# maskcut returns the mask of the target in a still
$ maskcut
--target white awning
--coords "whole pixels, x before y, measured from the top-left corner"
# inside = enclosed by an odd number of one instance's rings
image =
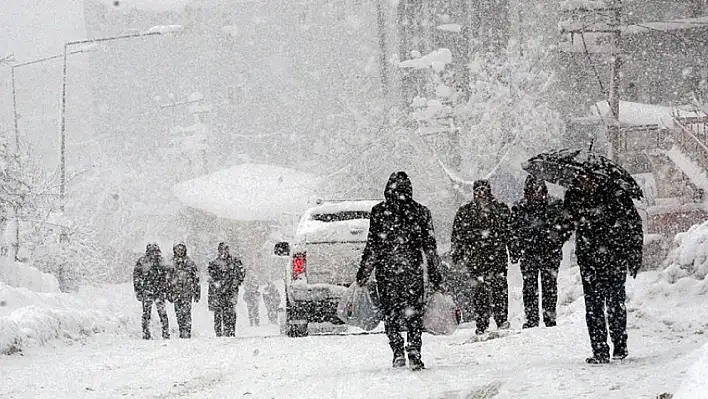
[[[290,168],[261,164],[242,164],[177,184],[172,189],[173,194],[184,204],[195,209],[199,209],[217,216],[234,220],[247,221],[278,221],[286,217],[292,220],[293,214],[299,215],[316,201],[319,181],[317,176]]]

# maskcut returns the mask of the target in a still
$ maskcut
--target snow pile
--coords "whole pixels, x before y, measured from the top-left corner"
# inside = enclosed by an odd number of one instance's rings
[[[705,280],[706,275],[708,275],[708,221],[701,224],[692,226],[687,232],[677,234],[674,240],[675,247],[669,254],[667,261],[668,266],[664,271],[665,280],[669,283],[674,284],[685,278],[690,278],[693,280]]]
[[[690,399],[704,397],[708,391],[708,381],[705,377],[708,372],[708,343],[696,352],[700,358],[688,371],[684,379],[679,388],[674,395],[672,399]]]
[[[52,275],[44,273],[33,267],[20,262],[5,261],[0,263],[0,282],[12,287],[23,288],[37,292],[60,292],[59,284],[56,278]]]
[[[126,328],[126,320],[112,312],[106,311],[105,304],[101,305],[100,296],[93,292],[88,295],[81,293],[75,295],[60,293],[37,293],[24,288],[16,288],[0,283],[0,354],[11,354],[19,351],[28,346],[42,345],[54,339],[64,339],[75,340],[99,332],[116,332]],[[113,291],[104,289],[103,293]]]

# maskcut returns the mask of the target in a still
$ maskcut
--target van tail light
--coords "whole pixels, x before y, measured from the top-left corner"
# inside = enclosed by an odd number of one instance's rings
[[[292,261],[292,279],[295,280],[302,278],[306,271],[306,263],[307,265],[306,257],[306,253],[294,253]]]

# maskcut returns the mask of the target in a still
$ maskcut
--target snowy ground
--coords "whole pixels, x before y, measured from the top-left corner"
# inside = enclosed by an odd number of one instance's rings
[[[140,307],[127,285],[114,287],[108,292],[82,290],[78,300],[94,299],[93,307],[123,315],[115,317],[128,323],[108,332],[28,345],[21,354],[0,357],[0,398],[157,397],[341,398],[374,397],[439,398],[504,398],[551,397],[654,398],[662,392],[677,392],[688,372],[707,350],[701,348],[708,340],[703,330],[708,326],[708,310],[699,289],[703,281],[683,282],[683,289],[668,289],[662,273],[645,272],[630,287],[630,357],[622,363],[599,366],[586,365],[583,360],[589,353],[583,309],[576,281],[577,269],[567,269],[561,274],[561,316],[559,326],[551,329],[513,330],[501,336],[489,335],[481,342],[470,329],[461,329],[449,337],[424,336],[424,357],[428,370],[418,373],[390,368],[391,355],[384,335],[329,335],[295,339],[280,336],[275,325],[248,327],[245,306],[239,303],[238,338],[215,338],[212,333],[210,315],[203,300],[195,309],[195,338],[191,340],[139,340]],[[521,325],[518,269],[510,271],[512,326]],[[175,319],[172,310],[170,316],[173,329]]]

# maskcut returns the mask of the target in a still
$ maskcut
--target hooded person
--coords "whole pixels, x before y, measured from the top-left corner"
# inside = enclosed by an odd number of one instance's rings
[[[393,367],[406,367],[406,351],[410,367],[414,370],[425,368],[421,358],[424,303],[424,278],[423,255],[427,260],[429,280],[436,291],[440,287],[439,260],[431,214],[428,208],[414,201],[411,181],[405,172],[395,172],[390,176],[384,191],[385,200],[372,208],[368,236],[357,276],[357,283],[362,286],[366,284],[374,268],[378,291],[384,316],[385,329],[393,355]],[[402,327],[407,330],[407,348],[401,333]]]
[[[524,189],[524,197],[512,207],[512,226],[513,238],[510,248],[512,263],[519,262],[523,280],[522,292],[526,321],[522,328],[530,328],[539,326],[539,298],[538,283],[540,277],[543,315],[544,324],[548,327],[556,326],[557,286],[557,276],[562,258],[562,247],[572,233],[568,222],[564,216],[562,200],[550,198],[546,184],[530,175],[526,178]]]
[[[629,194],[613,184],[601,182],[591,175],[580,175],[566,193],[564,201],[564,211],[568,214],[576,233],[576,253],[582,281],[586,312],[586,321],[590,338],[593,355],[585,361],[592,364],[610,363],[610,350],[607,340],[609,323],[609,333],[613,346],[613,358],[623,359],[628,356],[627,338],[627,313],[625,305],[626,296],[625,285],[627,272],[635,278],[642,264],[643,239],[642,221]]]
[[[454,220],[451,241],[451,258],[456,265],[468,268],[472,281],[474,314],[477,334],[483,334],[489,326],[492,314],[498,329],[508,329],[508,288],[507,277],[508,261],[507,248],[511,243],[511,234],[510,229],[511,215],[508,207],[494,198],[488,180],[476,180],[473,185],[473,200],[459,208]]]
[[[173,248],[173,267],[170,278],[170,289],[179,328],[179,334],[180,338],[191,338],[191,331],[192,319],[191,315],[192,305],[192,301],[199,302],[201,293],[200,286],[200,281],[196,265],[187,254],[187,246],[183,243],[177,243]]]
[[[217,337],[223,336],[232,337],[235,335],[236,315],[236,305],[238,297],[239,286],[242,284],[245,278],[245,270],[241,261],[236,257],[230,254],[229,246],[226,243],[222,242],[218,244],[218,256],[208,264],[209,285],[208,296],[208,302],[209,310],[214,311],[214,329]]]
[[[170,338],[169,327],[169,321],[166,310],[165,301],[169,290],[168,283],[168,268],[164,261],[158,244],[154,243],[149,243],[146,247],[145,255],[139,258],[134,268],[133,275],[134,290],[136,294],[136,298],[142,303],[142,323],[143,339],[151,339],[150,324],[152,306],[154,303],[162,325],[162,336],[165,340]]]

